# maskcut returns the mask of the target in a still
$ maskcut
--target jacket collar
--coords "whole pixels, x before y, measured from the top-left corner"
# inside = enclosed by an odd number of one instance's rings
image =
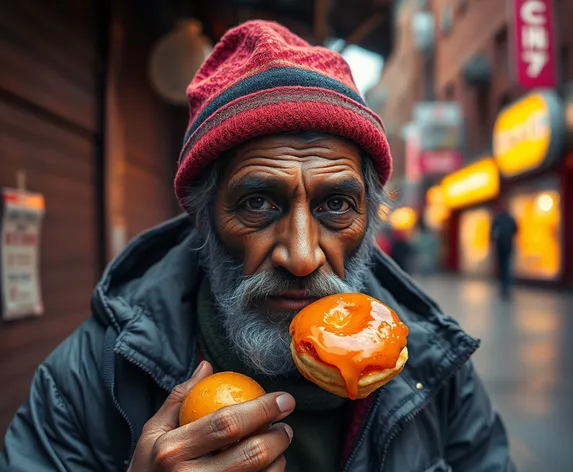
[[[196,299],[201,273],[196,253],[193,249],[193,228],[188,217],[183,215],[146,232],[134,239],[122,253],[110,264],[96,288],[92,301],[94,315],[105,324],[114,328],[118,334],[115,351],[148,372],[160,386],[168,390],[188,378],[196,363],[195,314]],[[366,292],[393,307],[410,329],[408,342],[409,360],[402,374],[378,392],[384,399],[384,410],[390,411],[415,405],[440,386],[453,371],[469,358],[478,346],[478,342],[463,332],[453,319],[442,314],[437,305],[405,274],[384,254],[378,253],[375,257],[371,276],[367,284]]]
[[[194,334],[195,297],[200,277],[196,252],[193,248],[193,235],[191,222],[185,214],[137,236],[113,261],[105,271],[93,294],[92,305],[94,316],[117,331],[115,351],[147,372],[164,390],[169,390],[189,377],[195,363],[196,353],[196,342]]]

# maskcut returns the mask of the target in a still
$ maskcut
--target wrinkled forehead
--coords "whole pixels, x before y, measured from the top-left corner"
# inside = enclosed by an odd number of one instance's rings
[[[343,174],[349,175],[354,174],[361,182],[362,178],[362,154],[358,146],[345,138],[321,133],[307,132],[294,134],[265,136],[246,142],[229,152],[224,163],[224,180],[228,182],[252,173],[267,173],[287,177],[303,173],[317,177],[330,177]]]

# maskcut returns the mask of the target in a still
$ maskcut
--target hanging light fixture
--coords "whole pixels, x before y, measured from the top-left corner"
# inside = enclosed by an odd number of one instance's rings
[[[151,83],[156,92],[166,101],[175,105],[187,105],[186,88],[189,83],[213,48],[211,43],[202,33],[202,25],[199,20],[191,18],[179,20],[171,32],[159,39],[152,49],[149,62],[149,74]]]

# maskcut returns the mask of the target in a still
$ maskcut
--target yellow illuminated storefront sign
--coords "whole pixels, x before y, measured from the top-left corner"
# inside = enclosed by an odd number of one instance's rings
[[[495,122],[493,136],[493,149],[495,158],[501,174],[506,177],[518,175],[540,167],[549,160],[554,160],[562,149],[563,119],[562,105],[554,94],[547,92],[531,93],[502,111]]]
[[[426,206],[424,214],[424,219],[429,228],[436,230],[440,230],[449,217],[451,212],[445,203],[445,198],[443,188],[439,185],[428,188],[426,195]]]
[[[473,205],[493,199],[498,196],[500,184],[499,173],[495,161],[491,158],[485,158],[445,177],[442,181],[441,186],[443,190],[444,200],[447,207],[451,209],[458,209]]]
[[[426,193],[426,202],[428,206],[437,206],[445,204],[445,198],[443,189],[440,185],[436,185],[429,188]]]

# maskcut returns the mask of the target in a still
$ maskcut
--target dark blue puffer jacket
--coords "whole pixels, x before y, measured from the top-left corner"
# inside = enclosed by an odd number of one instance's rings
[[[92,302],[93,314],[40,365],[34,377],[28,401],[20,408],[7,432],[4,449],[0,454],[0,472],[94,471],[122,471],[126,469],[144,423],[156,412],[172,388],[189,377],[196,363],[196,346],[193,315],[199,270],[195,253],[188,248],[192,227],[186,217],[180,217],[141,235],[110,265],[96,288]],[[350,472],[477,472],[512,471],[505,431],[469,361],[479,343],[466,334],[429,299],[384,255],[378,253],[366,292],[395,308],[409,328],[409,360],[403,373],[376,393],[363,416],[353,420],[358,427],[350,440],[352,445],[340,469]]]

